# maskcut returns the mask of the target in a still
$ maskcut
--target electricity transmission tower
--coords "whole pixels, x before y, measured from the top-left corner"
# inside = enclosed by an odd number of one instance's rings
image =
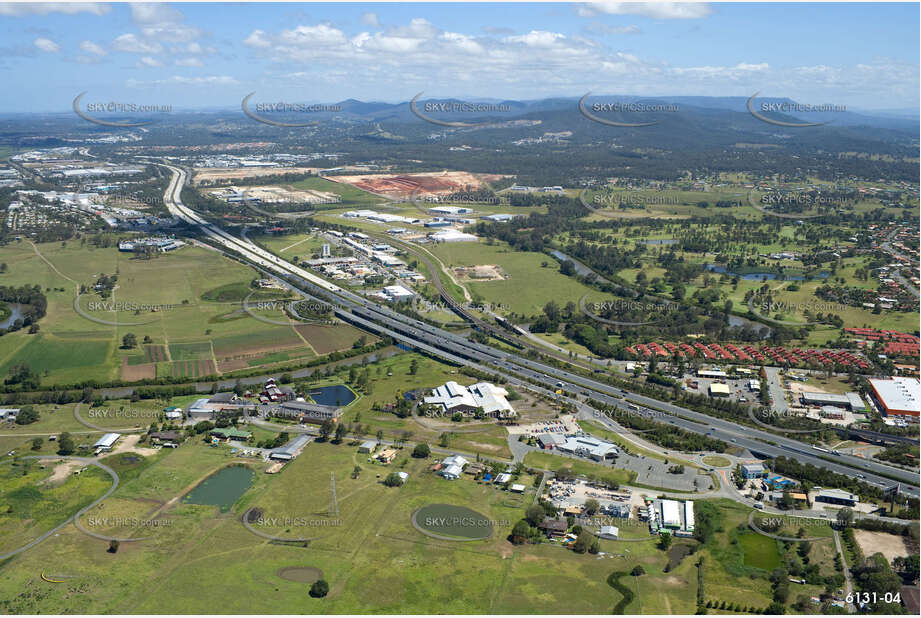
[[[339,510],[336,492],[335,481],[334,473],[331,473],[331,487],[330,492],[329,517],[335,518],[339,518]]]

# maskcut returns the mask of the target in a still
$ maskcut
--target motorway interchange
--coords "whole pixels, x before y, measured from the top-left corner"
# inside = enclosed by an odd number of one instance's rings
[[[685,430],[710,436],[766,457],[786,456],[856,478],[881,488],[888,488],[898,483],[904,495],[919,497],[918,474],[849,455],[822,455],[809,445],[787,437],[745,426],[614,387],[596,380],[480,343],[401,314],[333,284],[265,250],[251,242],[239,239],[207,221],[182,203],[181,191],[188,177],[188,171],[173,165],[161,164],[173,173],[164,197],[170,213],[189,224],[198,226],[209,240],[262,270],[281,278],[292,289],[320,301],[329,303],[338,317],[366,330],[390,337],[439,358],[501,375],[511,384],[580,405],[580,400],[588,397],[621,410],[656,418]]]

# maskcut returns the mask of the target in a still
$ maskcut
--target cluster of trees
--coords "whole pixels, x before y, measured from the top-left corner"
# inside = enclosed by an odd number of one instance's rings
[[[25,390],[38,389],[40,381],[40,375],[31,369],[31,367],[25,364],[17,364],[10,367],[7,378],[3,381],[5,386],[17,386]]]
[[[666,448],[677,450],[698,452],[703,451],[725,452],[729,445],[721,440],[698,434],[667,424],[658,422],[635,414],[618,414],[614,408],[602,405],[598,408],[604,413],[615,418],[619,424],[631,429],[644,430],[643,438]]]
[[[919,446],[908,443],[900,443],[900,444],[888,446],[881,451],[874,454],[875,458],[886,461],[905,466],[915,466],[919,459]]]
[[[25,425],[33,423],[39,420],[39,413],[32,405],[28,405],[21,408],[15,419],[15,423],[19,425]]]
[[[903,610],[900,603],[887,603],[885,597],[888,593],[890,599],[895,598],[896,593],[900,593],[902,583],[901,579],[892,569],[888,561],[882,553],[877,553],[870,556],[859,565],[851,571],[858,589],[871,594],[870,602],[865,610],[869,613],[890,614],[902,614]]]
[[[11,286],[0,286],[0,303],[16,303],[20,305],[21,317],[16,319],[7,328],[0,328],[0,336],[9,332],[17,331],[25,327],[29,327],[29,333],[33,334],[38,331],[38,321],[45,316],[47,309],[47,299],[41,288],[37,285],[24,285],[19,287]]]

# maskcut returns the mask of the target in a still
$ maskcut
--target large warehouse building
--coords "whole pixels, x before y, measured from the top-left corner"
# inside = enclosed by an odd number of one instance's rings
[[[873,394],[883,413],[887,415],[901,415],[918,417],[921,412],[921,383],[917,378],[903,377],[895,377],[890,379],[869,379]]]

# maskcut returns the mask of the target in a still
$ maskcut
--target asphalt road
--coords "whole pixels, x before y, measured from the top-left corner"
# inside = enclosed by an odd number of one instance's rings
[[[919,496],[917,475],[875,462],[844,455],[835,457],[835,461],[822,460],[809,446],[795,440],[722,420],[641,395],[631,393],[542,363],[471,341],[467,338],[435,327],[395,312],[336,286],[252,244],[241,240],[212,225],[182,204],[179,195],[186,176],[183,170],[168,165],[174,174],[164,199],[171,212],[191,224],[199,225],[204,233],[215,242],[242,255],[263,268],[277,272],[299,286],[336,298],[336,315],[370,331],[388,335],[425,352],[459,364],[490,370],[485,364],[494,366],[514,384],[521,384],[515,373],[547,385],[564,382],[562,390],[571,397],[585,395],[622,408],[626,406],[621,397],[633,404],[657,408],[666,412],[666,422],[696,433],[704,433],[764,456],[787,456],[851,476],[856,475],[880,487],[889,487],[895,482],[877,473],[889,474],[903,482],[903,492],[913,496]]]

